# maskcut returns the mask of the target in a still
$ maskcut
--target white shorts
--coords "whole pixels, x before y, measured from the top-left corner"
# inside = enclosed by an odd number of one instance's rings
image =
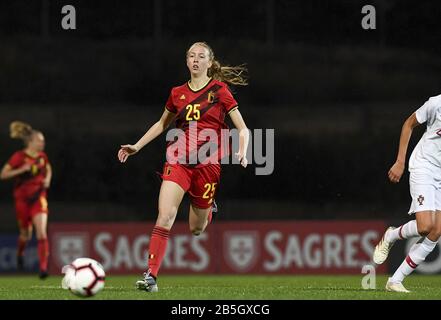
[[[419,172],[411,172],[409,180],[410,188],[410,192],[412,199],[411,205],[409,210],[409,214],[411,214],[423,211],[432,211],[441,210],[441,179],[436,178],[431,174]]]

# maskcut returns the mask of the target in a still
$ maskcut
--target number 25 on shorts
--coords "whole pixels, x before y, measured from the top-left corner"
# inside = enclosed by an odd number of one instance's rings
[[[203,195],[203,199],[211,199],[209,203],[211,203],[211,201],[214,195],[216,188],[217,183],[206,183],[204,186],[205,190],[206,190]]]

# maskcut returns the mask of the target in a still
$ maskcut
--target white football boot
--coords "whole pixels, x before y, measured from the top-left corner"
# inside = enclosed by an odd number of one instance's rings
[[[386,234],[390,231],[394,230],[396,228],[394,227],[389,227],[384,234],[382,238],[378,244],[376,245],[373,256],[373,261],[378,265],[382,264],[387,258],[389,254],[390,250],[395,242],[396,241],[390,242],[386,241]]]
[[[392,282],[390,277],[387,282],[385,287],[386,291],[393,292],[406,293],[410,293],[410,291],[405,288],[401,282]]]

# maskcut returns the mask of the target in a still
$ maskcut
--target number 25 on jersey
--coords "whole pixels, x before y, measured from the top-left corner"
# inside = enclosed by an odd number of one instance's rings
[[[186,115],[186,119],[187,121],[191,121],[196,120],[196,121],[200,119],[200,109],[199,111],[200,104],[190,104],[186,106],[187,113]]]

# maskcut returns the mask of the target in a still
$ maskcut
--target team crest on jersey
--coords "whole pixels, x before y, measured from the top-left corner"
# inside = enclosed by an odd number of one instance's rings
[[[210,103],[213,103],[215,98],[215,95],[213,91],[209,91],[207,100],[209,104]]]
[[[36,164],[32,164],[31,167],[31,172],[32,176],[36,176],[39,172],[39,169],[37,165]]]
[[[423,195],[419,195],[418,199],[417,197],[417,201],[418,201],[420,206],[422,206],[425,199]]]
[[[180,100],[185,100],[186,98],[184,94],[182,94],[180,98]]]

